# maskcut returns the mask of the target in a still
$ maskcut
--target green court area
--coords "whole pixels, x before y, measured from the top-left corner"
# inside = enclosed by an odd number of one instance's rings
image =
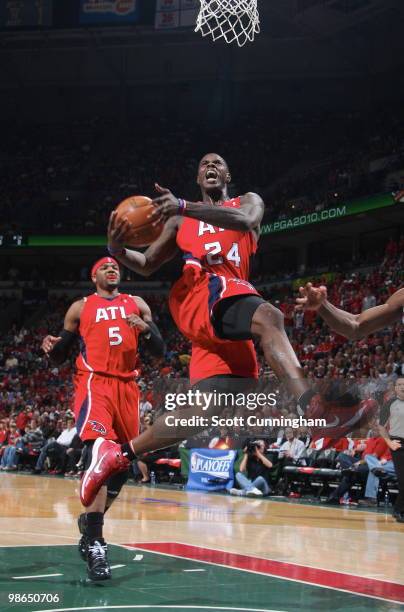
[[[89,610],[103,612],[107,610],[186,611],[258,612],[307,610],[323,612],[328,610],[358,612],[403,610],[404,606],[395,603],[298,582],[222,566],[116,546],[109,546],[109,557],[113,570],[113,580],[96,584],[87,581],[85,564],[80,558],[74,545],[43,547],[0,547],[0,607],[1,611]],[[17,594],[20,598],[24,595],[47,596],[48,601],[29,603],[15,601]]]

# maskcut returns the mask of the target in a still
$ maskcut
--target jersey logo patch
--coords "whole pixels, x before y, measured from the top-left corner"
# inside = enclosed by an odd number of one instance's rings
[[[106,435],[107,431],[105,427],[99,422],[94,420],[90,420],[89,422],[91,425],[92,430],[97,432],[103,435]]]
[[[241,285],[246,287],[252,290],[256,290],[255,289],[249,282],[242,279],[234,278],[230,278],[226,280],[229,282],[233,282],[239,285]]]

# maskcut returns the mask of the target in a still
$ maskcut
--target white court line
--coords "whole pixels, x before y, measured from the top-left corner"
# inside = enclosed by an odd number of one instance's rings
[[[204,572],[207,570],[201,569],[185,569],[187,570],[183,570],[183,572]]]
[[[144,555],[142,554],[137,554],[133,559],[133,561],[141,561],[143,559]]]
[[[119,564],[111,566],[110,567],[111,571],[113,569],[121,568],[127,566],[124,564]]]
[[[22,576],[12,577],[12,579],[17,580],[29,579],[42,578],[58,576],[63,576],[63,574],[61,573],[51,573],[53,574],[34,575],[26,576]]]
[[[202,606],[174,605],[119,605],[115,606],[102,606],[102,610],[108,610],[137,609],[144,610],[149,609],[156,610],[154,609],[179,610],[208,610],[230,612],[287,612],[283,610],[265,609],[230,607]],[[84,607],[66,608],[54,609],[38,610],[33,612],[80,612],[86,610],[100,610],[100,606],[93,606],[89,607]]]

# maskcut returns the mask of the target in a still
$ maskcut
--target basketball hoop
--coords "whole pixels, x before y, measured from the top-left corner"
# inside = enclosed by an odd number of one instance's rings
[[[257,0],[200,0],[201,5],[197,21],[195,32],[201,31],[202,36],[211,36],[214,41],[223,38],[228,43],[236,42],[240,48],[249,41],[253,41],[256,34],[260,32],[259,12],[257,6]]]

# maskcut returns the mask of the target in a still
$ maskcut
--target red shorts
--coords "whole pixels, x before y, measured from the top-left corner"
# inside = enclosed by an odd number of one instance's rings
[[[249,283],[240,279],[226,277],[211,274],[196,266],[186,265],[182,275],[170,291],[169,305],[172,316],[178,328],[192,343],[192,357],[190,367],[190,378],[192,382],[220,374],[241,376],[251,378],[257,378],[258,370],[256,355],[252,340],[229,340],[219,338],[216,334],[211,321],[212,311],[219,301],[231,297],[241,295],[259,295],[255,288]]]
[[[77,431],[82,441],[95,439],[101,436],[120,443],[125,443],[139,435],[139,388],[133,379],[127,381],[114,377],[106,376],[90,372],[78,371],[74,379],[75,390],[74,401],[74,411]]]

